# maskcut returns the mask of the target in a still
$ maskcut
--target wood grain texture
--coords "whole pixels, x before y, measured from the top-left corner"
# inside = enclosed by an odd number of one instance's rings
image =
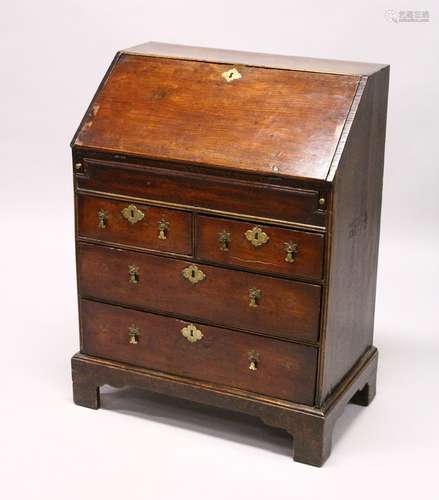
[[[197,266],[206,275],[203,280],[195,284],[183,277],[182,271],[189,266],[190,262],[160,256],[83,244],[78,247],[78,267],[80,291],[82,296],[171,314],[189,319],[208,322],[230,328],[234,328],[286,338],[314,342],[318,341],[321,287],[317,285],[292,281],[205,265]],[[257,307],[249,307],[249,291],[253,288],[260,290],[261,296]],[[139,268],[139,282],[135,284],[129,282],[128,268],[131,264]]]
[[[332,237],[329,274],[328,307],[324,339],[325,348],[322,369],[321,403],[328,396],[346,373],[372,344],[373,334],[382,188],[387,101],[389,73],[387,68],[368,78],[335,178],[332,213]]]
[[[74,356],[72,366],[74,401],[81,406],[98,409],[101,385],[134,386],[258,416],[267,424],[285,429],[294,437],[294,460],[321,466],[330,453],[334,424],[348,402],[368,406],[376,392],[377,350],[372,346],[389,69],[385,66],[149,44],[117,54],[72,141],[76,218],[77,263],[82,353]],[[243,234],[257,225],[270,236],[267,244],[254,248]],[[121,217],[121,209],[134,203],[146,216],[133,226]],[[193,284],[181,273],[193,263],[205,274],[200,282]],[[180,331],[192,322],[204,336],[191,344]],[[242,77],[227,84],[221,73],[235,67]],[[298,245],[292,262],[286,262],[285,242]],[[158,239],[160,219],[170,222],[166,240]],[[231,235],[227,248],[220,249],[219,232]],[[249,370],[249,352],[258,353],[256,370]],[[138,327],[135,344],[129,342],[129,327]],[[99,227],[98,211],[106,213],[105,227]]]
[[[294,230],[216,217],[202,216],[196,216],[196,258],[207,261],[233,267],[238,267],[258,272],[259,271],[291,277],[299,277],[317,280],[322,279],[323,265],[324,236],[320,234]],[[245,236],[245,232],[255,227],[260,227],[269,237],[268,242],[258,247],[253,246]],[[297,251],[294,252],[294,262],[286,262],[286,245],[290,243],[297,246]],[[220,244],[219,235],[224,231],[229,235],[230,241],[225,251]]]
[[[81,195],[78,199],[78,236],[110,243],[129,245],[164,252],[186,255],[192,255],[192,214],[184,211],[173,210],[136,203],[132,203]],[[133,205],[144,214],[143,219],[132,224],[123,216],[121,211],[131,205]],[[162,220],[168,223],[168,228],[164,235],[167,239],[160,239],[159,225]],[[105,227],[99,227],[98,211],[104,211]]]
[[[314,189],[297,189],[235,179],[234,177],[222,177],[211,175],[204,175],[182,171],[177,167],[172,170],[147,166],[140,164],[132,165],[116,162],[84,160],[85,174],[75,176],[76,187],[81,190],[89,190],[180,204],[193,208],[208,209],[237,214],[262,217],[310,225],[323,228],[326,224],[326,211],[319,206],[319,192]]]
[[[323,59],[262,53],[247,52],[232,50],[198,47],[156,42],[149,42],[123,50],[124,53],[136,54],[146,56],[162,57],[222,63],[234,65],[241,65],[289,70],[359,76],[372,74],[387,66],[383,64],[347,61]]]
[[[240,79],[227,83],[221,74],[230,67],[221,64],[121,54],[93,103],[74,141],[74,146],[139,155],[164,160],[173,160],[211,165],[227,169],[325,180],[360,77],[279,70],[244,66],[237,68],[242,75]]]
[[[81,324],[84,340],[83,351],[88,354],[209,382],[218,383],[305,404],[312,405],[314,401],[317,349],[212,327],[197,323],[196,327],[202,332],[203,338],[196,342],[191,343],[182,335],[181,329],[189,323],[176,319],[83,300],[81,304]],[[129,344],[128,329],[132,324],[139,328],[138,344]],[[253,350],[259,354],[259,361],[256,370],[249,370],[249,355]]]

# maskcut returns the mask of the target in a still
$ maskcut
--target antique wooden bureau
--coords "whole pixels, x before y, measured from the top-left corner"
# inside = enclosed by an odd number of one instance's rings
[[[294,460],[320,466],[330,454],[333,425],[348,402],[367,405],[375,395],[377,350],[372,346],[389,66],[321,60],[149,43],[117,53],[72,141],[76,218],[77,265],[80,326],[80,351],[72,360],[74,402],[90,408],[99,408],[99,387],[105,384],[119,387],[128,385],[257,416],[269,425],[286,429],[294,438]]]

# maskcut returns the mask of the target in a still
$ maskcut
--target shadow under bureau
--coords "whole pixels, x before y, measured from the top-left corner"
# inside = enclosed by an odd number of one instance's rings
[[[75,198],[80,350],[72,359],[74,401],[89,408],[99,408],[99,387],[106,384],[118,387],[128,385],[254,415],[269,425],[286,429],[294,438],[294,460],[320,466],[329,455],[334,424],[348,402],[367,405],[375,395],[377,351],[372,344],[389,67],[382,65],[319,60],[150,43],[117,53],[72,141]]]

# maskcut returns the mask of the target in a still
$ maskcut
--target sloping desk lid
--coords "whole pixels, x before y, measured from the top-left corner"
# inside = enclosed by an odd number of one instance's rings
[[[215,167],[264,174],[325,180],[360,80],[361,74],[341,74],[320,72],[315,69],[308,70],[280,69],[240,63],[226,63],[223,56],[219,63],[208,60],[195,60],[174,55],[165,56],[163,51],[133,51],[118,53],[97,93],[73,140],[72,145],[97,150]],[[298,59],[292,58],[291,67]]]

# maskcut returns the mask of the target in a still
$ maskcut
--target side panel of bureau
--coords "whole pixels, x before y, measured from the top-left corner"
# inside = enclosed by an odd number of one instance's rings
[[[317,342],[319,330],[321,286],[304,283],[204,265],[198,265],[195,269],[202,274],[198,282],[190,282],[191,262],[171,258],[81,243],[78,247],[78,265],[80,292],[82,296],[124,305],[201,320],[223,326],[286,338]],[[130,278],[129,269],[132,265],[138,269],[135,283]],[[259,290],[259,296],[252,301],[251,290]],[[189,275],[183,275],[187,268]]]
[[[329,277],[329,288],[326,321],[324,332],[324,354],[321,372],[320,403],[326,398],[372,343],[373,332],[380,221],[386,116],[389,73],[388,67],[368,78],[334,181]]]
[[[188,326],[187,322],[176,319],[94,302],[81,300],[81,323],[83,343],[83,352],[100,357],[206,381],[222,384],[305,404],[312,405],[314,400],[317,349],[295,344],[198,324],[196,326],[199,333],[198,340],[191,343],[183,334],[182,329]],[[134,342],[130,342],[130,328],[135,330]],[[257,358],[256,364],[250,369],[251,360]]]

